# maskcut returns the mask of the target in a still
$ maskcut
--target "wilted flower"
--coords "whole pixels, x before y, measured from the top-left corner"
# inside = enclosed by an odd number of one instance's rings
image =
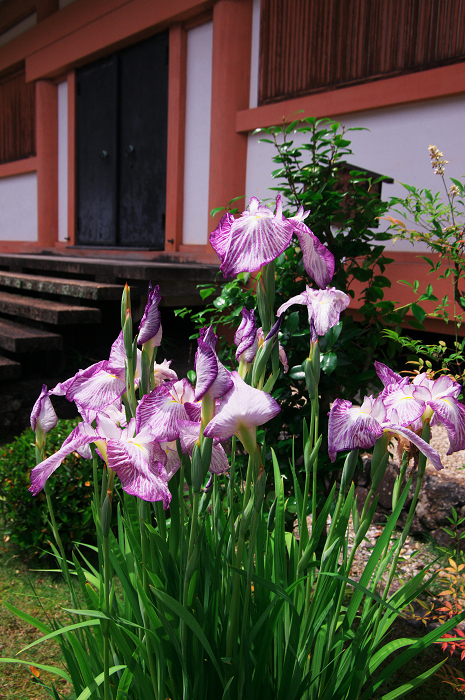
[[[180,431],[180,440],[183,453],[193,454],[194,446],[198,444],[200,433],[201,423],[190,421],[180,421],[179,425]],[[214,438],[212,446],[212,452],[211,461],[209,469],[210,473],[215,474],[219,474],[229,470],[229,464],[228,459],[224,450],[218,439]]]
[[[319,336],[324,336],[328,330],[339,322],[340,313],[350,304],[350,298],[344,293],[334,288],[330,288],[318,290],[314,290],[307,286],[305,292],[290,299],[282,305],[277,312],[278,317],[282,315],[291,305],[300,304],[307,306],[309,322],[313,321],[316,332]]]

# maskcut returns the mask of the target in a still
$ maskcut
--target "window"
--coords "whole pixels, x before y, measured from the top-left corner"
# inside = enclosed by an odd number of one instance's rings
[[[24,68],[0,79],[0,163],[18,160],[35,155],[35,136],[34,129],[35,107],[35,83],[26,83]]]
[[[309,93],[430,68],[465,60],[465,0],[262,0],[260,40],[259,105]]]

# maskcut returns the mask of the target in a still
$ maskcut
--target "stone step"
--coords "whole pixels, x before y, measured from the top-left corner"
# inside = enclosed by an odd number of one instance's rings
[[[57,278],[38,275],[0,271],[0,286],[4,286],[12,288],[67,296],[98,301],[101,300],[117,300],[121,299],[123,289],[123,285]]]
[[[14,361],[0,355],[0,380],[4,380],[15,379],[19,377],[21,373],[21,367],[20,363]]]
[[[17,353],[36,352],[59,350],[62,348],[62,337],[58,334],[38,329],[32,328],[22,324],[0,318],[0,347],[8,351]]]
[[[0,312],[6,314],[34,320],[54,325],[88,323],[99,323],[101,320],[101,313],[99,309],[88,307],[64,304],[59,302],[33,298],[5,292],[0,292]]]

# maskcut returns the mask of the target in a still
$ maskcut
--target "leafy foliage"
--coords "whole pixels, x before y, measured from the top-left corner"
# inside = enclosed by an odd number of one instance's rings
[[[0,453],[0,510],[3,528],[3,536],[16,545],[23,556],[31,557],[39,554],[42,549],[49,550],[48,540],[53,536],[49,526],[44,493],[34,497],[29,491],[31,470],[35,465],[34,445],[36,436],[30,427],[11,443],[5,446]],[[94,525],[91,510],[91,497],[92,461],[81,458],[77,453],[72,453],[65,460],[51,482],[54,500],[57,504],[57,519],[60,525],[61,535],[65,548],[70,551],[73,541],[88,541],[94,531]],[[60,420],[55,428],[47,435],[47,456],[56,452],[78,422],[78,418],[73,420]]]
[[[450,292],[441,299],[434,295],[432,285],[428,284],[425,292],[421,293],[418,280],[412,282],[404,282],[418,295],[416,303],[408,304],[420,326],[427,316],[443,319],[446,323],[452,322],[455,333],[455,341],[449,348],[443,340],[437,345],[424,346],[406,337],[397,339],[391,332],[389,336],[414,352],[426,356],[430,362],[434,360],[434,370],[448,374],[462,382],[465,376],[465,358],[464,343],[458,342],[458,330],[463,320],[463,312],[465,308],[465,290],[463,286],[465,274],[465,263],[463,255],[465,250],[465,179],[450,178],[451,184],[448,188],[445,176],[445,166],[447,162],[436,146],[430,146],[429,151],[433,169],[440,178],[445,192],[445,198],[438,192],[434,193],[428,189],[418,189],[413,186],[404,184],[407,194],[406,198],[392,198],[389,205],[403,218],[386,217],[391,223],[391,230],[396,232],[397,237],[411,241],[425,243],[432,252],[440,255],[436,261],[427,256],[420,256],[429,266],[429,273],[439,273],[438,279],[448,280],[451,284]],[[422,304],[425,300],[437,303],[432,313],[427,313]]]

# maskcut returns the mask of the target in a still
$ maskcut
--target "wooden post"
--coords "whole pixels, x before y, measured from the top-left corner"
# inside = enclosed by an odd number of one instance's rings
[[[36,83],[36,140],[37,162],[37,194],[38,216],[38,244],[46,247],[53,246],[58,239],[58,109],[57,86],[53,82],[39,79]]]
[[[236,131],[236,111],[248,108],[251,63],[252,17],[252,0],[220,0],[214,6],[213,17],[212,109],[211,114],[210,163],[209,180],[209,210],[221,206],[225,206],[234,197],[245,195],[247,154],[247,134],[241,134]],[[221,214],[213,218],[209,217],[211,232],[216,226]],[[239,201],[238,206],[243,208],[244,201]]]

